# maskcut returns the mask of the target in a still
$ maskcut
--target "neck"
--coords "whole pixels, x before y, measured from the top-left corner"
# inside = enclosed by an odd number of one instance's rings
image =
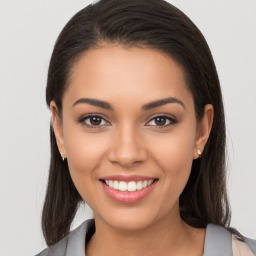
[[[169,216],[160,220],[152,225],[140,230],[123,230],[115,228],[106,223],[100,218],[95,218],[96,231],[86,248],[86,256],[115,256],[119,255],[126,256],[138,256],[145,255],[149,256],[162,255],[162,256],[169,255],[203,255],[205,230],[192,228],[183,221],[178,213],[176,218]]]

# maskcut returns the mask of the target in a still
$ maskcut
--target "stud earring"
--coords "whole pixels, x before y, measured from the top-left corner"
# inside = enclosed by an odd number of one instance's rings
[[[197,153],[199,157],[202,157],[202,153],[201,153],[200,149],[197,149]]]
[[[63,162],[65,159],[63,156],[63,154],[60,150],[60,152]]]

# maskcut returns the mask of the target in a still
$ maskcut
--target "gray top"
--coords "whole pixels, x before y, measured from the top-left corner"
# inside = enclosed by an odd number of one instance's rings
[[[94,219],[90,219],[85,221],[68,235],[52,246],[44,250],[35,256],[85,256],[85,243],[86,235],[90,227],[94,226]],[[212,224],[208,224],[206,228],[206,235],[205,239],[204,252],[203,256],[233,256],[232,250],[231,235],[229,231],[222,227],[217,225]],[[245,238],[246,242],[256,255],[256,240]]]

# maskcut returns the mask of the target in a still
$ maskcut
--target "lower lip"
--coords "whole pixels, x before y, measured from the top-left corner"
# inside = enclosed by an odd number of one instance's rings
[[[104,183],[102,183],[104,189],[108,196],[113,199],[119,202],[126,203],[133,203],[139,201],[147,196],[154,188],[157,182],[158,181],[154,181],[152,184],[147,187],[140,190],[135,191],[131,192],[127,191],[121,191],[114,189],[110,187]]]

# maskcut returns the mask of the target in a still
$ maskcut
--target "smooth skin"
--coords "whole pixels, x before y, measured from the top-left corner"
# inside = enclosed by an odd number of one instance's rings
[[[203,255],[205,236],[205,229],[192,228],[181,219],[179,211],[179,198],[188,180],[191,170],[192,162],[198,158],[197,149],[203,151],[211,130],[213,119],[213,106],[209,104],[205,106],[203,119],[197,122],[196,118],[193,98],[185,81],[183,69],[179,64],[169,57],[153,49],[136,47],[126,48],[120,45],[109,45],[105,44],[102,48],[89,50],[74,64],[69,85],[63,96],[63,120],[58,119],[56,103],[51,101],[52,122],[59,149],[67,159],[72,180],[83,199],[93,210],[97,230],[85,249],[87,256],[126,256],[157,255],[166,256]],[[135,174],[159,178],[155,187],[144,199],[134,203],[123,203],[115,201],[106,194],[99,180],[101,177],[118,174],[127,176]],[[111,105],[112,110],[82,102],[72,105],[82,98],[91,98],[107,102]],[[141,107],[148,103],[171,97],[177,99],[182,103],[172,102],[146,110]],[[87,114],[102,115],[98,119],[86,118]],[[163,116],[160,121],[155,116]]]

